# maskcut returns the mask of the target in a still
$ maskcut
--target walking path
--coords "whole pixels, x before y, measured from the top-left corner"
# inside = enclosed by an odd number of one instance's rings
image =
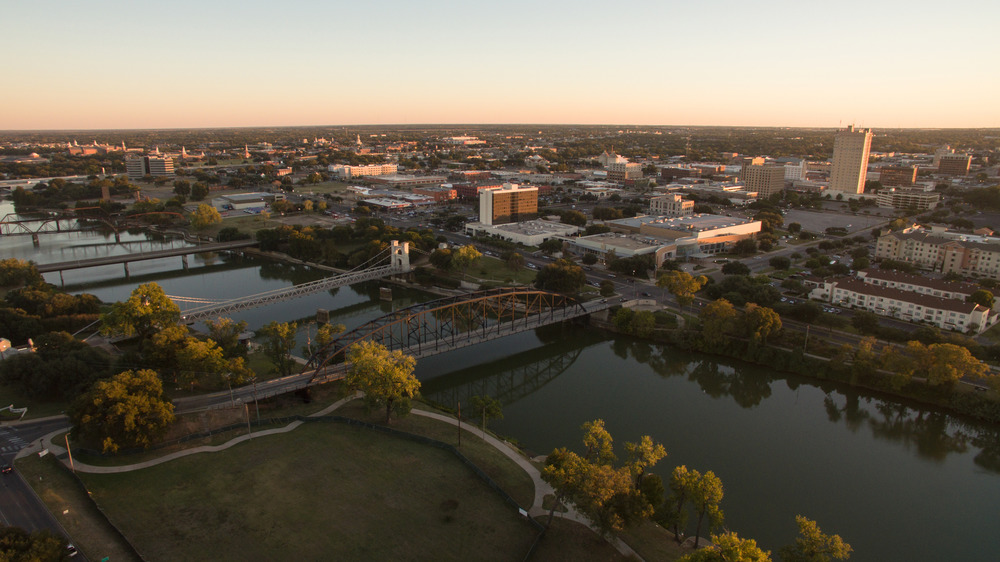
[[[256,437],[290,432],[305,422],[295,421],[283,427],[259,431],[252,434],[238,436],[220,445],[195,447],[172,453],[146,461],[127,465],[113,466],[97,466],[73,461],[73,469],[78,472],[101,474],[111,474],[129,472],[161,464],[179,458],[195,454],[219,452]],[[548,495],[555,496],[554,488],[542,479],[540,472],[527,458],[507,443],[487,433],[485,437],[486,442],[508,457],[526,472],[533,481],[535,492],[534,498],[528,512],[531,517],[547,516],[548,512],[543,506],[544,498]],[[45,436],[28,447],[20,450],[18,458],[46,449],[58,456],[62,456],[67,450],[51,441],[66,430],[62,429]],[[570,504],[566,504],[567,511],[563,513],[556,511],[555,516],[575,521],[597,531],[595,527],[587,517],[580,513]],[[361,397],[361,393],[355,393],[332,404],[322,410],[309,415],[308,417],[319,417],[327,415],[349,402]],[[643,560],[634,550],[618,538],[614,537],[607,540],[622,554],[635,560]],[[413,409],[411,413],[454,425],[459,425],[455,418],[435,412]],[[482,439],[482,433],[477,431],[474,425],[465,424],[461,428]],[[63,464],[69,464],[68,458]]]

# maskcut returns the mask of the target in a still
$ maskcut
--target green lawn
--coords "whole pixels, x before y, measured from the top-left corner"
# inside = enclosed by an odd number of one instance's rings
[[[127,545],[99,511],[88,499],[85,492],[73,479],[70,473],[60,465],[58,460],[52,455],[40,458],[36,455],[31,455],[16,461],[16,468],[35,491],[69,534],[73,543],[91,560],[99,560],[106,556],[115,561],[127,561],[136,560]]]
[[[453,456],[441,450],[346,425],[309,423],[288,434],[258,438],[221,453],[183,458],[148,469],[115,475],[83,475],[95,499],[149,560],[329,560],[352,559],[463,560],[521,560],[537,534],[533,527]]]

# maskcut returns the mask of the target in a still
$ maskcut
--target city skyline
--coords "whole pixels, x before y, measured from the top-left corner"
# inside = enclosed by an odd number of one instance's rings
[[[685,5],[640,1],[614,4],[592,2],[467,5],[446,1],[412,4],[388,0],[344,5],[302,1],[278,8],[265,2],[199,4],[182,0],[165,7],[114,1],[86,3],[11,3],[0,26],[10,46],[31,45],[8,57],[5,88],[0,94],[0,130],[191,128],[277,126],[451,124],[587,124],[792,127],[977,128],[1000,127],[1000,105],[993,102],[1000,78],[981,62],[999,53],[988,24],[1000,15],[1000,6],[986,1],[960,0],[945,8],[929,2],[844,2],[824,7],[777,1],[754,5],[725,1]]]

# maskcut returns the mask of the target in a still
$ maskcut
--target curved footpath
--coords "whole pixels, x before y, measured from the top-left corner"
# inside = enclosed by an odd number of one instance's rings
[[[220,452],[238,444],[256,437],[290,432],[305,422],[295,420],[284,427],[260,431],[252,435],[242,435],[222,444],[213,446],[200,446],[168,454],[161,457],[138,463],[118,466],[97,466],[73,461],[74,469],[78,472],[102,474],[110,474],[134,471],[160,464],[189,455]],[[484,437],[487,442],[520,466],[532,479],[535,491],[533,502],[528,511],[530,516],[539,517],[547,515],[548,511],[542,507],[545,495],[555,495],[553,488],[541,478],[540,471],[519,452],[505,442],[489,434]],[[54,443],[51,439],[66,430],[62,429],[45,436],[20,451],[16,458],[20,458],[47,449],[55,455],[60,456],[66,453],[66,449]],[[574,506],[568,503],[566,513],[555,512],[556,516],[576,521],[599,532],[587,517],[577,511]],[[613,537],[607,540],[624,556],[637,560],[643,560],[634,550],[617,537]],[[307,417],[318,417],[328,415],[350,401],[361,397],[360,392],[340,400],[323,409]],[[457,420],[449,416],[433,412],[414,409],[411,413],[458,426]],[[482,433],[477,432],[475,425],[465,424],[460,427],[482,439]],[[61,461],[68,466],[68,459]]]

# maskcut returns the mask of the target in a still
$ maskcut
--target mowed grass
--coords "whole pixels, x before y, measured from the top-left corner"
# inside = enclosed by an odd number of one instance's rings
[[[134,472],[111,475],[81,474],[98,503],[148,560],[331,560],[340,559],[477,560],[522,560],[537,531],[450,453],[403,439],[337,423],[309,423],[288,434],[261,437],[220,453],[188,457]]]
[[[122,539],[88,498],[85,491],[73,478],[69,470],[61,466],[53,454],[41,458],[36,455],[29,455],[15,462],[16,468],[32,487],[70,536],[73,543],[91,560],[99,560],[106,556],[115,561],[125,561],[138,560]]]

